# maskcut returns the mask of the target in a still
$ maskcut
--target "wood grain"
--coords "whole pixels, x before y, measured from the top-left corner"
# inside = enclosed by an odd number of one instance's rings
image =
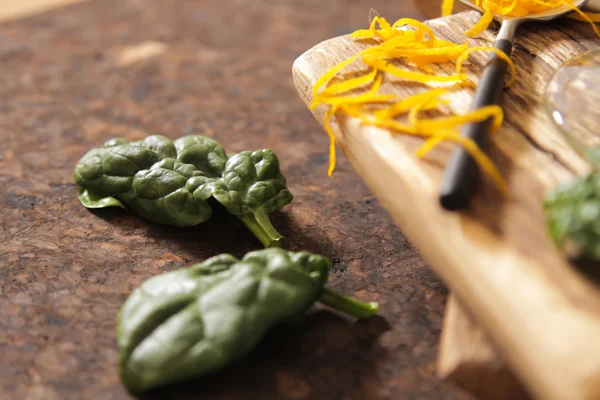
[[[594,338],[600,331],[600,294],[595,286],[565,261],[548,240],[544,226],[540,200],[545,191],[587,169],[587,165],[558,135],[544,114],[540,101],[545,82],[562,61],[599,44],[585,25],[564,21],[553,26],[537,24],[528,25],[526,34],[520,36],[514,57],[517,65],[528,65],[521,69],[517,82],[505,95],[505,110],[508,117],[501,132],[494,137],[490,154],[509,181],[512,196],[503,202],[488,184],[483,185],[470,210],[461,214],[443,212],[437,204],[437,186],[449,149],[440,150],[427,162],[417,160],[412,154],[420,142],[407,137],[395,137],[383,130],[360,125],[356,120],[338,114],[334,124],[340,148],[399,225],[447,283],[453,288],[502,349],[511,365],[535,396],[551,399],[592,398],[600,395],[600,360],[595,356],[600,349]],[[368,46],[352,42],[348,37],[340,37],[320,44],[301,56],[294,65],[294,76],[300,96],[309,103],[312,84],[327,68]],[[440,36],[457,41],[464,39],[463,32],[476,21],[478,14],[472,12],[430,22]],[[463,113],[468,107],[472,93],[457,93],[452,102],[452,108]],[[405,94],[411,92],[409,88],[386,84],[384,90]],[[483,55],[477,57],[471,69],[474,76],[485,60]],[[484,44],[492,40],[492,32],[488,32],[479,43]],[[322,121],[323,109],[316,109],[316,119]]]

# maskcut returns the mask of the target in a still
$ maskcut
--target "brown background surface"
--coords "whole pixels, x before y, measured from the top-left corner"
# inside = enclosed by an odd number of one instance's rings
[[[0,382],[0,399],[129,399],[116,374],[115,315],[128,294],[145,279],[162,272],[186,266],[225,251],[238,256],[261,246],[235,218],[220,214],[200,227],[185,229],[158,226],[116,209],[93,213],[80,206],[70,174],[81,154],[114,136],[138,139],[153,133],[173,138],[196,132],[216,138],[229,152],[270,147],[279,155],[295,201],[273,217],[274,224],[286,238],[285,246],[292,250],[308,249],[333,259],[332,288],[382,305],[381,317],[359,324],[323,310],[310,314],[302,326],[280,328],[244,363],[217,375],[152,393],[147,399],[463,399],[468,398],[435,377],[435,360],[447,291],[341,157],[334,180],[326,178],[328,139],[296,94],[291,77],[291,64],[301,53],[321,41],[366,26],[371,7],[387,18],[436,16],[437,1],[420,2],[372,0],[207,1],[95,0],[0,24],[0,59],[4,68],[0,82]],[[162,42],[161,55],[123,64],[124,51],[147,41]]]

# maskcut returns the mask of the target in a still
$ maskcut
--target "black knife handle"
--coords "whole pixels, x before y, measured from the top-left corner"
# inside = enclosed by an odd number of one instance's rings
[[[479,168],[473,159],[461,146],[454,150],[443,177],[440,198],[441,205],[448,210],[459,210],[467,207],[469,201],[475,190],[479,175]],[[487,63],[477,88],[471,109],[475,110],[490,105],[499,105],[508,65],[506,61],[498,57],[496,53],[492,53]],[[481,122],[468,124],[463,128],[462,135],[475,141],[481,149],[485,146],[493,120],[492,116],[486,120]],[[510,57],[513,46],[511,40],[499,39],[494,46]]]

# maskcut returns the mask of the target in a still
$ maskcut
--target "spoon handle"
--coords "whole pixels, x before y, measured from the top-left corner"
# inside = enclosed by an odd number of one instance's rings
[[[471,197],[475,190],[479,173],[479,169],[474,160],[462,147],[458,147],[453,153],[444,174],[440,194],[441,206],[448,210],[458,210],[466,208]],[[489,59],[479,82],[471,108],[472,110],[491,105],[499,105],[506,74],[509,65],[493,52]],[[493,117],[481,122],[468,124],[463,128],[462,135],[473,140],[481,147],[485,146],[493,119]],[[504,21],[494,47],[511,56],[514,38],[518,22],[514,21]]]

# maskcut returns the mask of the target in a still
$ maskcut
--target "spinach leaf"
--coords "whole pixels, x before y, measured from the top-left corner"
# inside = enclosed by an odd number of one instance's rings
[[[241,261],[227,254],[217,256],[189,268],[164,274],[151,278],[134,291],[119,312],[117,332],[121,380],[132,391],[142,391],[217,371],[246,356],[275,324],[295,318],[302,314],[316,301],[347,313],[357,318],[368,318],[378,311],[377,303],[362,303],[334,292],[324,287],[327,282],[330,263],[327,258],[307,252],[292,253],[276,248],[248,253]]]
[[[580,177],[550,193],[545,197],[544,208],[550,233],[554,241],[559,248],[567,250],[570,256],[594,260],[600,260],[600,174],[596,172]]]
[[[279,168],[279,161],[272,150],[244,151],[228,157],[220,144],[212,139],[197,135],[186,136],[172,142],[164,137],[156,135],[137,142],[129,142],[123,139],[111,139],[101,147],[90,151],[81,158],[74,171],[74,179],[79,187],[79,198],[84,207],[95,208],[119,206],[153,222],[183,227],[197,225],[211,218],[212,210],[208,200],[213,197],[246,225],[265,247],[273,246],[282,238],[270,221],[269,215],[292,201],[293,197],[286,185],[286,181]]]

